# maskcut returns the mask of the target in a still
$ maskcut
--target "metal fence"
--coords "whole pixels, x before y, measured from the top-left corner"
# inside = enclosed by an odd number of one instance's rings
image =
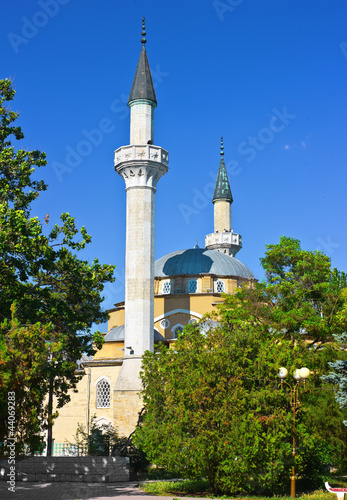
[[[84,446],[80,445],[65,443],[55,443],[54,441],[52,449],[52,456],[88,456],[88,446]]]
[[[72,457],[99,456],[111,456],[111,449],[110,444],[108,439],[106,439],[101,443],[78,444],[64,443],[57,443],[53,441],[52,446],[52,457]],[[43,448],[42,452],[35,452],[33,456],[46,456],[47,452],[47,448]],[[0,442],[0,456],[6,456],[4,452],[6,448],[4,443]],[[23,456],[32,456],[32,454],[29,450],[29,447],[25,447],[24,451]]]

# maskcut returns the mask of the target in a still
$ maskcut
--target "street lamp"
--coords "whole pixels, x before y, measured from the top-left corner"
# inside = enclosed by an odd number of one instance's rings
[[[298,393],[299,395],[299,385],[302,380],[305,388],[305,380],[309,377],[310,373],[309,369],[305,367],[298,369],[293,370],[293,377],[296,382],[293,387],[287,382],[284,382],[284,380],[288,375],[288,371],[285,367],[281,367],[277,375],[281,381],[281,390],[284,384],[289,387],[290,393],[290,400],[291,406],[293,410],[293,446],[292,451],[293,461],[291,481],[291,497],[295,497],[296,482],[295,473],[295,427],[296,411],[299,404]]]

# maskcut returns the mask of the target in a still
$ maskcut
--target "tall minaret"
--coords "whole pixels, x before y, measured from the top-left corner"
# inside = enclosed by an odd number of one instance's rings
[[[121,147],[115,151],[114,162],[116,172],[123,177],[126,187],[126,248],[125,271],[125,336],[123,365],[115,387],[116,391],[138,391],[140,387],[139,371],[144,350],[153,350],[154,322],[154,227],[155,195],[157,182],[168,171],[168,152],[160,147],[153,145],[154,137],[153,131],[154,119],[154,112],[157,102],[145,46],[146,42],[145,20],[143,17],[142,36],[142,47],[128,102],[130,109],[130,145]]]
[[[231,206],[233,199],[224,160],[224,151],[223,138],[222,136],[220,153],[221,159],[212,201],[214,205],[214,232],[205,236],[205,247],[208,249],[213,249],[229,255],[235,256],[238,251],[242,248],[242,237],[238,234],[233,232],[231,224]]]

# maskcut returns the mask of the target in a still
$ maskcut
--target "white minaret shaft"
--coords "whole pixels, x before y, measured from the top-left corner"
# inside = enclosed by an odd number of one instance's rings
[[[130,122],[130,145],[119,148],[115,152],[115,170],[125,180],[127,197],[126,206],[126,251],[125,274],[125,329],[124,360],[121,374],[115,387],[125,389],[133,383],[129,374],[130,366],[133,373],[137,372],[140,365],[140,360],[146,350],[153,350],[154,336],[154,226],[155,196],[157,181],[168,171],[168,153],[164,149],[153,145],[153,138],[154,110],[157,104],[155,92],[145,47],[146,39],[143,25],[142,48],[128,102],[131,111]]]
[[[126,255],[125,278],[125,346],[124,357],[130,357],[134,356],[141,357],[146,350],[153,351],[154,311],[154,205],[155,195],[154,188],[148,187],[135,186],[127,189],[126,224]]]
[[[154,116],[154,110],[155,106],[153,102],[143,99],[139,99],[128,103],[131,111],[130,118],[131,125],[130,132],[130,144],[153,144],[154,140],[153,134]]]

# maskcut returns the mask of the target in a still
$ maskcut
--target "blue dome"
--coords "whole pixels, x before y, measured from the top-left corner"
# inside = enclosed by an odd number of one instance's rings
[[[120,326],[112,328],[106,335],[104,338],[105,343],[106,342],[117,341],[124,341],[124,325],[120,325]],[[165,339],[158,331],[154,329],[154,341],[165,341]]]
[[[233,276],[248,279],[255,279],[250,270],[241,262],[235,258],[226,254],[213,250],[195,248],[173,252],[157,260],[155,263],[154,277],[158,278],[169,277],[177,275],[195,276],[202,274],[212,274],[218,276]]]

